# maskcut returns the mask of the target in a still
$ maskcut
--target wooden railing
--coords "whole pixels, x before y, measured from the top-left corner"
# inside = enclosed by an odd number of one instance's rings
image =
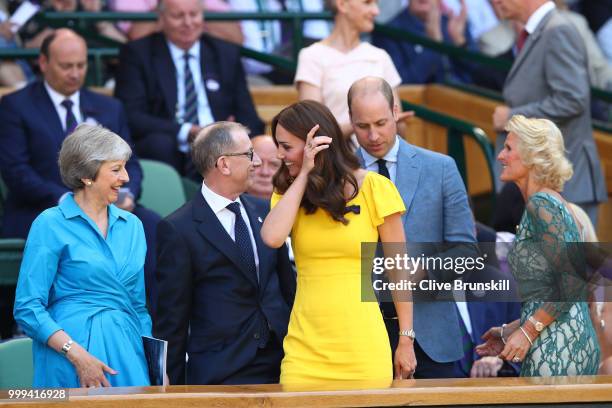
[[[138,387],[89,389],[70,389],[67,402],[27,402],[7,401],[8,395],[7,391],[0,391],[0,404],[8,402],[7,406],[40,408],[46,407],[84,406],[89,408],[124,407],[170,408],[193,407],[288,407],[292,408],[307,407],[368,407],[401,406],[487,406],[500,403],[505,407],[532,407],[571,403],[571,407],[584,406],[609,406],[612,399],[612,376],[586,376],[582,377],[515,378],[421,380],[394,381],[392,385],[386,388],[366,383],[288,389],[278,385]]]

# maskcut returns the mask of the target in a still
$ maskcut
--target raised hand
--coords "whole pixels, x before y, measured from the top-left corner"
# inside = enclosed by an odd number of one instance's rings
[[[467,22],[467,8],[465,2],[465,0],[461,0],[461,8],[459,14],[456,14],[451,11],[447,13],[448,17],[447,30],[451,39],[456,46],[463,46],[466,42],[465,33]]]
[[[501,338],[501,327],[491,327],[481,338],[486,342],[475,347],[475,352],[480,356],[498,356],[503,349],[504,348],[504,344]]]
[[[328,148],[330,143],[332,142],[332,138],[327,136],[314,136],[318,129],[319,129],[319,125],[317,123],[308,133],[306,139],[306,143],[304,147],[304,152],[301,171],[299,172],[307,174],[313,169],[315,165],[314,161],[316,156],[319,152]]]

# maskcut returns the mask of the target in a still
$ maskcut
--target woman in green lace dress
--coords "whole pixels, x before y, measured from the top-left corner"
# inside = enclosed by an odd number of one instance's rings
[[[517,281],[522,302],[520,319],[502,326],[489,329],[483,338],[486,342],[475,349],[481,355],[497,355],[501,358],[516,363],[522,362],[521,376],[591,375],[597,373],[600,352],[595,331],[590,319],[588,306],[585,302],[587,286],[577,271],[583,262],[580,252],[572,243],[581,242],[581,228],[567,203],[560,195],[564,184],[573,174],[572,166],[565,156],[563,138],[559,130],[551,121],[543,119],[528,119],[520,115],[512,116],[506,128],[509,133],[503,148],[498,157],[503,167],[501,181],[517,183],[527,205],[517,231],[514,243],[508,258],[513,274]]]

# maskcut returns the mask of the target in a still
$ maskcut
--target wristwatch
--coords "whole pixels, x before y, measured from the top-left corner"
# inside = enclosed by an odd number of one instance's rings
[[[405,336],[410,338],[413,340],[415,340],[416,335],[414,330],[412,329],[408,329],[406,330],[400,330],[399,332],[399,336]]]
[[[63,355],[67,355],[71,348],[73,343],[74,343],[72,339],[69,339],[68,342],[67,342],[62,346],[61,351]]]
[[[544,328],[545,327],[543,323],[539,321],[538,321],[532,316],[531,315],[528,319],[529,323],[530,322],[534,325],[535,329],[537,332],[541,332]]]

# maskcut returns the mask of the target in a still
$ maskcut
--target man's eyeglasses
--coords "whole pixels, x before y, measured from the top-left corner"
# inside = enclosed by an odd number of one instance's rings
[[[228,153],[222,154],[219,158],[223,156],[246,156],[252,163],[254,155],[254,151],[252,147],[249,151],[245,152],[237,153]],[[216,162],[215,164],[215,168],[217,166]]]

